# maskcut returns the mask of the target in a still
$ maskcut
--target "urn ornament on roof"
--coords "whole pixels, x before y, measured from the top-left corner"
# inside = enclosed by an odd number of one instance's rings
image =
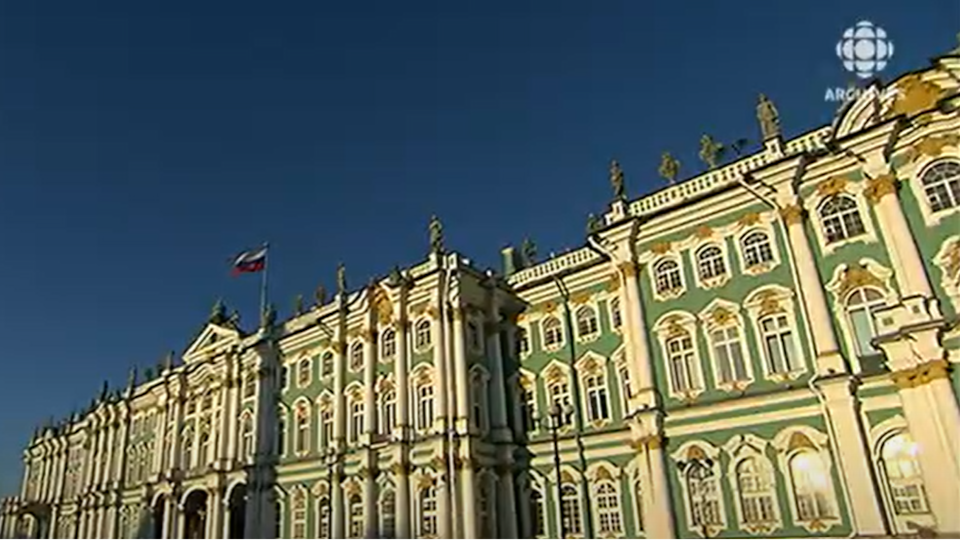
[[[432,215],[428,226],[429,232],[430,248],[432,253],[436,253],[438,254],[443,253],[444,249],[443,227],[441,222],[436,215]]]

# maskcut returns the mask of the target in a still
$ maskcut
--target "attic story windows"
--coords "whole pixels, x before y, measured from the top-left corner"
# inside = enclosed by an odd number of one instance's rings
[[[422,350],[431,345],[431,324],[429,320],[424,319],[417,323],[415,329],[415,349]]]
[[[952,160],[944,160],[934,164],[923,173],[921,180],[931,211],[935,212],[960,206],[960,161]]]
[[[862,220],[857,203],[852,197],[844,195],[835,195],[826,200],[821,206],[819,212],[824,235],[827,244],[831,244],[862,235],[866,233],[866,229]]]
[[[670,259],[666,259],[659,262],[655,265],[655,283],[657,292],[662,294],[681,290],[683,287],[680,265],[676,260]]]
[[[362,369],[364,360],[363,342],[357,342],[351,347],[350,354],[350,359],[349,366],[351,371],[358,371]]]
[[[388,359],[396,356],[397,350],[396,332],[392,329],[388,329],[383,332],[381,339],[382,354],[383,358]]]
[[[583,306],[576,311],[577,332],[580,339],[595,337],[599,332],[599,326],[596,312],[591,306]]]

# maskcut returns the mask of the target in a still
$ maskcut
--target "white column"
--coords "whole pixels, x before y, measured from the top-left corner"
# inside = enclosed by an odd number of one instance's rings
[[[406,463],[400,463],[394,467],[396,483],[396,538],[404,539],[413,537],[411,501],[410,500],[410,471]]]
[[[470,420],[470,410],[469,373],[466,358],[465,343],[464,320],[466,314],[463,306],[456,305],[452,309],[453,322],[452,327],[453,371],[456,388],[455,393],[456,397],[455,408],[455,425],[458,433],[465,434],[469,432]]]
[[[378,497],[375,474],[373,470],[369,467],[363,471],[364,493],[363,492],[364,509],[364,524],[365,536],[368,538],[377,538],[379,534],[378,519]],[[375,458],[371,452],[370,458]]]
[[[242,405],[242,390],[243,378],[241,366],[241,359],[238,353],[232,357],[231,371],[232,369],[232,381],[230,397],[230,411],[228,428],[227,433],[227,451],[226,456],[231,464],[231,469],[238,458],[239,450],[238,448],[239,444],[238,440],[240,427],[239,420],[239,416]]]
[[[336,337],[337,343],[337,352],[334,371],[334,445],[338,452],[343,449],[346,430],[345,420],[344,371],[347,361],[347,350],[344,315],[342,314]],[[342,464],[340,459],[334,469],[334,477],[331,483],[331,496],[332,510],[330,518],[334,538],[345,538],[344,507],[344,500],[341,482],[341,470]]]
[[[932,297],[932,291],[923,262],[904,214],[896,190],[896,182],[893,174],[884,174],[868,182],[868,198],[874,203],[879,226],[887,245],[896,278],[904,297],[919,295],[927,298]]]
[[[180,464],[182,453],[181,447],[182,443],[181,437],[184,411],[183,400],[179,391],[172,397],[172,403],[174,420],[170,450],[170,454],[168,458],[168,467],[172,469],[183,468],[184,464]]]
[[[167,458],[163,455],[166,450],[165,443],[167,433],[168,417],[169,411],[166,400],[161,398],[156,417],[159,425],[156,431],[157,436],[154,439],[155,449],[153,457],[153,461],[152,470],[154,474],[162,474],[164,463]],[[122,478],[122,466],[120,469]]]
[[[518,515],[515,498],[515,485],[512,471],[509,465],[501,467],[498,471],[499,475],[499,480],[497,484],[499,492],[497,498],[499,508],[498,515],[499,528],[493,531],[502,538],[519,538]]]
[[[460,487],[463,504],[461,510],[461,517],[463,525],[463,538],[470,539],[478,538],[477,516],[479,512],[477,505],[477,489],[476,472],[474,468],[474,463],[469,457],[465,457],[460,468],[462,483]]]
[[[487,323],[483,326],[486,337],[486,356],[490,363],[491,373],[490,390],[492,435],[495,441],[511,441],[507,418],[507,399],[505,391],[505,384],[503,370],[503,362],[499,304],[497,300],[497,291],[495,287],[491,293],[491,303]]]
[[[106,469],[103,473],[103,484],[106,487],[112,479],[112,472],[115,456],[115,450],[117,434],[117,424],[112,421],[108,427],[107,450],[107,464]]]
[[[376,329],[371,325],[364,330],[363,341],[364,367],[364,431],[367,435],[365,443],[371,444],[377,431],[377,405],[375,384],[376,380],[377,354],[377,336]]]
[[[818,373],[825,375],[842,373],[846,371],[832,324],[833,319],[829,311],[824,289],[803,223],[804,212],[796,203],[796,196],[791,196],[791,202],[780,209],[780,214],[787,233],[787,238],[796,272],[798,300],[800,304],[805,305],[815,350]]]
[[[637,264],[631,260],[621,263],[619,268],[622,279],[620,306],[624,318],[622,332],[625,348],[625,356],[631,380],[631,411],[641,406],[655,406],[656,400],[654,389],[655,385],[651,367],[652,359],[647,338],[638,274]]]
[[[836,440],[839,460],[849,494],[851,510],[854,516],[858,535],[881,536],[887,533],[877,488],[871,468],[872,459],[867,450],[867,446],[850,379],[833,379],[821,384]]]
[[[676,538],[676,533],[674,527],[673,514],[665,464],[665,459],[660,436],[652,436],[641,443],[640,452],[641,492],[643,519],[647,538]]]
[[[432,324],[433,360],[436,379],[435,383],[436,411],[434,428],[442,433],[447,425],[448,415],[448,392],[446,370],[445,331],[442,307],[431,313]],[[442,304],[442,296],[438,293],[435,301]]]
[[[395,378],[397,382],[397,427],[394,432],[400,436],[394,468],[396,483],[396,538],[412,538],[411,518],[412,512],[410,497],[410,487],[409,468],[407,464],[407,441],[410,434],[408,362],[408,354],[410,345],[409,324],[407,317],[407,290],[405,284],[401,284],[399,294],[396,331],[397,351],[395,370]]]

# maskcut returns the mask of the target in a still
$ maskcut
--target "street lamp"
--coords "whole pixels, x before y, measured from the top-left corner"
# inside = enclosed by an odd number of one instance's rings
[[[556,495],[560,529],[560,538],[566,538],[566,528],[564,512],[562,501],[561,470],[561,464],[559,448],[559,429],[565,424],[564,420],[572,415],[573,411],[573,407],[568,403],[561,408],[557,403],[552,403],[548,410],[548,416],[544,418],[535,418],[535,420],[542,421],[543,425],[551,432],[552,443],[556,480]]]
[[[334,474],[338,459],[338,455],[337,450],[333,447],[329,447],[325,449],[324,455],[327,466],[327,474],[329,487],[327,497],[327,503],[326,508],[327,514],[326,518],[327,538],[334,538],[332,529],[333,521],[333,509],[332,505],[333,499],[334,481],[335,483]]]

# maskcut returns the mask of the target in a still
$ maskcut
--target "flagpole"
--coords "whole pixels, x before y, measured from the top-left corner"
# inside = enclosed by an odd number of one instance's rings
[[[264,242],[263,247],[265,251],[264,264],[262,275],[261,283],[260,306],[259,318],[262,319],[262,318],[266,312],[267,306],[267,275],[269,264],[269,255],[267,251],[268,249],[268,243]]]

